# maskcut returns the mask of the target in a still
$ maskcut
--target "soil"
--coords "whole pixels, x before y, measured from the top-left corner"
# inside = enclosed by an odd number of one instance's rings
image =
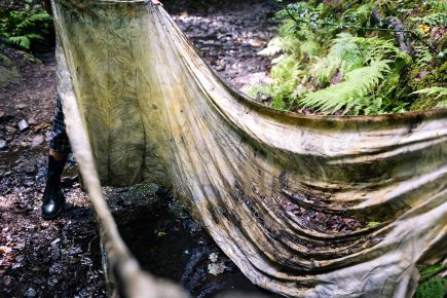
[[[1,48],[2,53],[14,62],[20,76],[0,89],[0,297],[106,297],[105,283],[100,258],[98,233],[93,212],[87,197],[82,191],[75,173],[68,171],[64,180],[67,209],[62,218],[51,222],[43,221],[40,216],[41,198],[45,181],[47,143],[49,139],[56,91],[54,52],[36,53],[37,59],[13,49]],[[130,205],[114,211],[121,218],[120,227],[131,250],[142,263],[143,267],[152,273],[181,283],[195,297],[211,297],[233,290],[258,296],[275,297],[253,286],[218,248],[202,229],[177,207],[171,199],[158,200],[159,196],[152,193],[146,195],[158,202],[164,202],[135,216]],[[240,1],[188,1],[166,2],[166,7],[174,16],[176,21],[192,40],[207,61],[225,78],[238,88],[264,80],[269,69],[269,61],[256,55],[264,47],[273,34],[275,26],[272,16],[279,9],[268,1],[254,0]],[[108,190],[111,197],[125,195],[130,190]],[[123,208],[132,215],[123,220]]]

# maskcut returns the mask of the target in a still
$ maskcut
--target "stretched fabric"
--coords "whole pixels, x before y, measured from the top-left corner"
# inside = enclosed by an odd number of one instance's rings
[[[276,111],[247,99],[221,80],[200,57],[163,8],[145,1],[53,0],[58,45],[58,92],[63,100],[68,133],[111,255],[116,258],[127,285],[142,275],[120,237],[101,194],[100,185],[124,186],[144,182],[154,182],[172,188],[176,196],[185,203],[221,248],[253,283],[274,292],[293,297],[411,297],[419,277],[415,263],[442,258],[447,250],[447,110],[365,117],[303,115]],[[134,289],[133,295],[162,297]],[[332,222],[346,222],[346,227],[333,227]],[[141,284],[156,283],[149,276]]]

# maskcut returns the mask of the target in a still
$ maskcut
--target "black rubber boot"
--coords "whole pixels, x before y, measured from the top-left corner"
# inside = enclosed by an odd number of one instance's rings
[[[65,158],[59,161],[55,159],[51,156],[49,156],[48,168],[47,181],[46,186],[43,197],[42,213],[42,217],[47,220],[55,219],[61,214],[64,209],[65,205],[65,200],[64,195],[61,188],[61,176],[65,166],[67,158]]]

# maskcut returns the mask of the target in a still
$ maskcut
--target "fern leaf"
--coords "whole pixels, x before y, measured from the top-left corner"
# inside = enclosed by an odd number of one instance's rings
[[[348,33],[340,33],[334,41],[327,56],[317,61],[313,68],[313,74],[319,81],[321,83],[329,82],[330,80],[337,71],[340,71],[342,75],[355,69],[368,64],[372,61],[382,60],[386,58],[402,58],[402,60],[407,61],[411,58],[396,47],[392,41],[373,37],[368,38],[353,36]]]
[[[422,89],[414,92],[412,94],[426,95],[429,96],[435,96],[435,99],[438,99],[442,97],[447,97],[447,87],[438,87],[434,86],[436,87],[431,87]]]
[[[51,20],[51,18],[47,13],[42,11],[42,12],[33,13],[28,16],[23,15],[21,22],[16,26],[17,30],[25,30],[34,26],[38,23],[45,22],[47,22]]]
[[[268,43],[267,47],[257,53],[261,56],[271,57],[281,53],[282,52],[284,48],[284,44],[281,38],[279,37],[275,37]]]
[[[343,73],[348,72],[355,68],[363,65],[363,61],[359,46],[358,46],[354,37],[348,33],[341,33],[334,41],[327,56],[318,60],[313,67],[313,75],[318,79],[320,83],[327,83],[339,69]]]
[[[346,74],[345,80],[338,84],[307,94],[300,102],[303,107],[307,108],[311,108],[324,113],[334,113],[341,112],[344,114],[350,112],[359,113],[360,109],[369,105],[369,100],[367,97],[378,85],[384,74],[390,71],[389,61],[384,60],[374,61],[368,66],[355,69]]]
[[[7,40],[9,43],[17,45],[25,49],[29,49],[31,45],[31,40],[26,36],[12,36],[7,39]]]

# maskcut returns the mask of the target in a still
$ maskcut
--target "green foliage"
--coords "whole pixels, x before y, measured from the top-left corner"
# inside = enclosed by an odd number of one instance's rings
[[[31,48],[33,42],[44,39],[44,36],[48,35],[52,20],[48,13],[39,6],[33,5],[31,0],[27,0],[22,8],[10,10],[2,8],[0,8],[0,38],[11,44],[15,45],[27,50]]]
[[[429,14],[419,17],[413,17],[412,20],[417,23],[432,26],[440,26],[447,27],[447,1],[431,0],[428,1],[424,1],[425,7],[429,10]]]
[[[434,86],[436,87],[431,87],[419,90],[413,93],[414,94],[425,95],[432,100],[430,102],[432,104],[431,108],[447,108],[447,88],[445,87],[438,87]]]
[[[273,57],[271,76],[274,83],[262,86],[254,86],[250,95],[271,96],[273,107],[284,110],[309,110],[322,113],[363,115],[398,112],[409,110],[414,101],[427,95],[425,89],[435,85],[421,86],[416,82],[420,79],[419,73],[435,73],[445,50],[440,37],[435,42],[423,40],[423,31],[447,32],[447,28],[431,28],[427,20],[432,19],[432,15],[445,14],[446,1],[425,0],[422,9],[420,2],[415,0],[369,0],[325,1],[309,0],[291,4],[277,15],[282,23],[278,34],[260,54]],[[372,18],[373,11],[383,18],[398,16],[411,31],[413,52],[412,56],[400,50],[394,31],[385,28]]]
[[[368,228],[375,228],[380,226],[381,224],[380,222],[370,221],[372,222],[368,222]]]
[[[439,277],[434,277],[420,284],[416,292],[415,297],[416,298],[444,298],[447,294],[447,280],[443,278]]]
[[[440,263],[432,265],[431,265],[424,267],[420,269],[421,281],[424,282],[435,276],[439,273],[447,269],[447,267],[444,265]]]
[[[420,269],[420,283],[415,294],[414,298],[443,298],[447,296],[447,279],[439,276],[439,272],[440,273],[446,270],[446,266],[440,263],[428,266]]]
[[[408,56],[395,47],[391,41],[373,37],[368,38],[362,37],[355,37],[347,33],[339,33],[329,50],[328,55],[317,60],[313,68],[314,74],[318,81],[320,86],[328,86],[317,91],[308,93],[300,102],[304,108],[310,108],[316,111],[327,113],[374,114],[379,113],[386,109],[390,102],[387,94],[392,91],[394,85],[399,83],[399,72],[395,79],[390,69],[396,69],[398,63],[402,60],[404,65],[410,61]],[[344,80],[335,84],[330,83],[334,76]],[[396,102],[394,108],[402,108]]]
[[[436,89],[441,88],[447,88],[447,62],[446,62],[440,66],[434,67],[421,66],[423,76],[421,76],[421,70],[415,69],[410,82],[413,86],[411,87],[415,90],[421,90],[413,93],[418,97],[411,107],[411,110],[424,110],[436,108],[441,108],[445,107],[446,100],[445,96],[442,96],[442,92],[436,92]],[[424,90],[421,92],[419,91]]]
[[[429,87],[431,88],[427,88],[416,91],[415,94],[423,94],[431,96],[432,95],[436,97],[434,98],[446,98],[447,96],[447,88],[443,87]]]
[[[365,114],[376,113],[381,111],[382,102],[373,96],[369,96],[376,88],[390,70],[388,61],[373,61],[370,65],[354,69],[348,72],[344,76],[344,81],[314,92],[308,93],[300,102],[304,108],[310,108],[316,111],[326,113],[335,113],[340,112],[344,113],[359,114],[363,111]]]

